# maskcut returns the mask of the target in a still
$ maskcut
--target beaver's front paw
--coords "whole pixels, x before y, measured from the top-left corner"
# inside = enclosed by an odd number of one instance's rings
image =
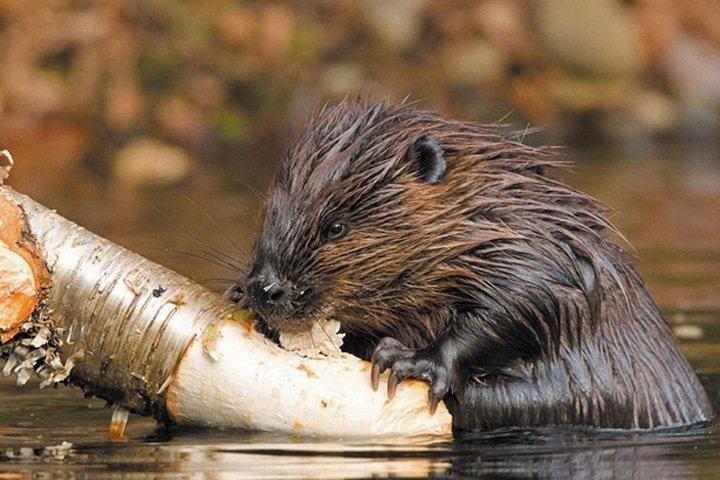
[[[373,389],[378,390],[380,374],[389,368],[391,370],[388,382],[387,392],[389,399],[394,397],[398,383],[408,378],[413,378],[427,382],[430,386],[429,392],[430,412],[435,413],[439,402],[448,392],[455,376],[452,366],[444,365],[437,356],[430,353],[426,350],[416,350],[408,348],[398,341],[389,337],[385,337],[379,342],[372,355],[372,364],[371,381]]]

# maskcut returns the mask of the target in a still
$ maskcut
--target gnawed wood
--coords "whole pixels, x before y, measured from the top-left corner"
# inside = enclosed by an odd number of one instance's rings
[[[177,423],[215,427],[277,431],[299,434],[357,436],[400,436],[451,433],[451,417],[442,405],[434,416],[429,414],[427,386],[420,382],[403,382],[392,402],[387,399],[383,389],[374,392],[370,386],[369,364],[344,353],[337,358],[309,359],[281,348],[256,331],[248,313],[234,310],[224,299],[182,276],[95,235],[20,194],[0,186],[0,197],[20,206],[26,217],[27,229],[11,227],[6,234],[23,241],[28,230],[37,243],[37,252],[52,275],[45,299],[47,312],[51,312],[55,330],[63,334],[61,354],[72,367],[69,380],[89,392],[134,412]],[[32,291],[39,293],[43,282],[38,280]]]
[[[450,434],[450,413],[442,406],[434,416],[429,413],[427,387],[423,382],[411,381],[400,383],[394,400],[388,400],[384,389],[375,392],[370,385],[370,364],[348,354],[325,358],[306,358],[279,348],[246,324],[228,321],[221,324],[210,352],[200,337],[192,343],[183,358],[168,391],[168,413],[176,423],[273,431],[281,431],[322,436],[366,436]]]
[[[26,229],[26,220],[21,209],[4,195],[0,195],[0,344],[4,343],[16,335],[20,326],[35,309],[43,286],[48,284],[48,273],[36,252],[35,247]]]

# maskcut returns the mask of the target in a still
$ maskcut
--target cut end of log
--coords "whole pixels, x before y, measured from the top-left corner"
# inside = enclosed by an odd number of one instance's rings
[[[44,264],[37,253],[32,239],[27,232],[25,216],[20,208],[3,194],[0,193],[0,344],[5,343],[16,335],[20,326],[36,308],[42,289],[49,283],[49,276]]]
[[[12,156],[8,150],[0,150],[0,185],[2,185],[6,179],[7,179],[14,164],[14,160]]]

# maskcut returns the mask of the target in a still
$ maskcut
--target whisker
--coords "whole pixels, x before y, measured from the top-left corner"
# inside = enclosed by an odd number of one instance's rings
[[[239,271],[243,270],[243,265],[231,259],[230,260],[211,251],[203,248],[200,252],[208,257],[232,267]]]
[[[204,248],[206,248],[217,254],[222,256],[228,259],[236,262],[243,261],[247,260],[247,254],[246,256],[244,252],[238,252],[243,254],[243,256],[241,257],[236,257],[215,247],[211,246],[207,246]]]
[[[309,335],[311,341],[313,345],[314,350],[317,351],[318,349],[314,338],[313,335]],[[313,320],[314,322],[318,322],[317,321],[314,317]]]
[[[205,256],[201,254],[192,252],[188,252],[176,250],[171,252],[172,253],[186,256],[202,260],[231,271],[236,272],[239,270],[237,266],[228,264],[213,258]]]
[[[195,257],[221,267],[236,271],[242,271],[249,257],[249,253],[237,243],[232,240],[213,217],[189,197],[185,199],[201,210],[220,231],[233,248],[241,256],[237,257],[229,254],[215,247],[207,245],[207,241],[204,241],[193,235],[188,235],[192,240],[202,247],[205,256],[176,250],[167,247],[163,248],[154,248],[152,249],[178,254]],[[166,219],[170,219],[167,214],[154,206],[156,213]],[[173,223],[179,225],[181,223],[171,221]]]
[[[216,173],[234,182],[238,183],[245,188],[258,199],[262,201],[267,200],[267,194],[259,190],[250,184],[246,181],[239,177],[232,176],[226,173],[221,171],[217,171]]]
[[[215,278],[211,278],[207,279],[202,279],[196,280],[200,283],[220,284],[224,284],[233,285],[236,281],[235,279]]]
[[[203,286],[206,289],[213,293],[221,295],[226,291],[221,287],[214,286],[210,284],[204,284],[200,282],[198,283]]]
[[[238,251],[243,252],[242,248],[236,241],[232,239],[217,221],[214,217],[201,206],[194,200],[188,196],[185,196],[186,200],[192,204],[201,211],[216,228],[221,232],[224,237],[233,248]]]

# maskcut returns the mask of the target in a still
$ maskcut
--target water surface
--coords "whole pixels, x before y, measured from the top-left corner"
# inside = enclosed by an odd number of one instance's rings
[[[0,478],[95,478],[100,474],[120,478],[198,477],[203,478],[337,478],[453,476],[532,477],[714,477],[720,464],[720,424],[655,434],[593,433],[573,429],[476,435],[442,439],[386,440],[307,439],[284,435],[190,430],[160,431],[152,420],[131,416],[125,443],[110,443],[104,438],[112,411],[101,401],[84,398],[77,389],[61,388],[39,391],[31,386],[17,388],[7,381],[0,383]],[[639,258],[639,268],[680,337],[682,348],[698,372],[715,403],[720,403],[720,208],[720,151],[708,146],[683,146],[614,153],[603,149],[566,151],[567,156],[581,160],[573,173],[562,174],[571,183],[595,195],[615,211],[612,218],[628,238]],[[20,159],[13,180],[13,186],[94,231],[219,290],[234,278],[235,272],[199,258],[209,246],[239,256],[250,246],[260,196],[252,191],[266,187],[275,161],[259,162],[254,158],[236,159],[225,166],[209,165],[181,187],[157,192],[137,192],[120,187],[102,175],[75,169],[43,171]]]

